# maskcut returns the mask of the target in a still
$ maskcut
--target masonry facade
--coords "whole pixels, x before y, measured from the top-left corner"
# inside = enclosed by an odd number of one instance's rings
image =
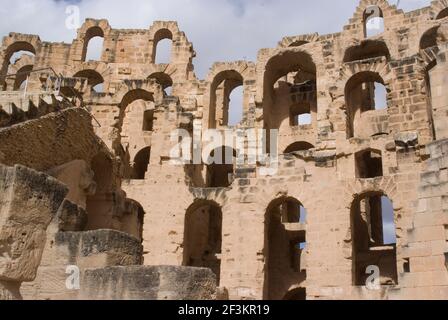
[[[204,81],[197,78],[194,71],[195,50],[176,22],[156,22],[147,30],[114,30],[106,20],[86,20],[72,44],[42,42],[38,36],[13,33],[3,39],[0,55],[2,82],[0,118],[0,163],[9,166],[19,164],[47,173],[67,185],[69,191],[57,222],[47,230],[47,242],[36,280],[21,287],[26,299],[77,298],[64,287],[66,264],[79,264],[81,269],[131,266],[135,276],[144,271],[135,266],[169,265],[212,269],[219,289],[232,299],[448,299],[448,202],[446,186],[448,179],[447,72],[448,0],[433,1],[429,7],[406,13],[384,0],[361,0],[356,12],[341,32],[327,35],[312,34],[284,37],[276,48],[260,49],[256,62],[242,61],[214,63]],[[174,166],[173,148],[180,142],[172,139],[172,133],[180,129],[192,136],[203,135],[209,129],[232,133],[231,139],[208,153],[214,155],[225,149],[234,161],[225,165],[183,163]],[[267,139],[272,148],[265,149],[267,161],[249,161],[253,137],[245,136],[243,152],[232,143],[235,137],[255,128],[278,133],[278,139]],[[241,123],[229,125],[230,93],[242,86]],[[158,43],[166,38],[172,41],[170,62],[165,64],[156,64]],[[104,38],[100,60],[85,61],[89,42],[94,37]],[[379,289],[365,288],[372,266],[379,269]],[[368,20],[373,17],[385,27],[377,35],[368,35]],[[379,86],[385,89],[385,106],[374,103]],[[265,169],[274,161],[278,168],[273,174]],[[12,62],[13,55],[26,51],[20,58]],[[274,148],[279,150],[278,160],[273,160]],[[390,220],[384,218],[389,208]]]

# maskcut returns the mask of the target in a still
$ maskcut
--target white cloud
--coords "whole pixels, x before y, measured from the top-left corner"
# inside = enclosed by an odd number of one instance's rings
[[[261,47],[274,47],[283,36],[314,32],[325,33],[339,32],[352,16],[359,1],[355,0],[244,0],[223,0],[219,1],[199,0],[83,0],[79,1],[49,0],[3,0],[0,9],[0,35],[3,36],[12,31],[26,33],[39,34],[43,40],[71,42],[76,35],[75,31],[65,28],[66,15],[65,10],[67,5],[76,3],[80,7],[82,20],[87,17],[108,19],[114,28],[148,28],[154,20],[177,20],[181,28],[193,43],[198,55],[194,62],[198,76],[204,78],[211,64],[216,61],[227,61],[243,59],[255,60],[257,52]],[[429,5],[430,0],[400,0],[400,8],[409,10]],[[391,4],[397,2],[390,0]]]

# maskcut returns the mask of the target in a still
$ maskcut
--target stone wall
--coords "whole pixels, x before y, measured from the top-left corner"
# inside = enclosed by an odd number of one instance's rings
[[[381,299],[447,298],[446,229],[444,198],[446,131],[446,48],[448,33],[447,2],[435,0],[428,7],[406,13],[384,0],[361,0],[348,24],[339,33],[297,35],[281,39],[277,47],[260,49],[256,61],[217,62],[203,81],[194,75],[194,48],[175,22],[156,22],[146,30],[113,29],[106,20],[87,19],[71,44],[48,43],[36,36],[13,33],[3,39],[0,56],[2,66],[0,104],[10,106],[8,98],[18,85],[7,76],[31,62],[35,69],[49,68],[57,72],[30,72],[28,94],[50,94],[77,107],[50,113],[0,130],[0,162],[10,165],[18,163],[50,173],[69,186],[67,199],[73,206],[72,215],[66,215],[68,228],[61,222],[52,231],[45,268],[61,268],[66,264],[86,262],[86,267],[107,268],[88,273],[88,298],[209,298],[212,291],[184,293],[196,271],[203,274],[205,283],[211,281],[205,271],[186,269],[151,269],[150,265],[167,265],[213,269],[221,289],[227,290],[231,299]],[[255,162],[247,154],[240,158],[241,149],[254,151],[255,136],[244,136],[243,149],[226,140],[211,150],[203,139],[185,147],[184,152],[201,147],[209,158],[222,148],[234,149],[233,164],[213,166],[204,162],[172,164],[181,157],[172,150],[181,141],[172,134],[178,130],[196,136],[205,135],[207,128],[229,133],[233,139],[258,128],[278,133],[277,143]],[[243,86],[242,121],[234,126],[229,123],[229,98],[233,88]],[[367,36],[367,10],[373,5],[384,23],[384,30],[374,36]],[[100,61],[85,61],[89,40],[96,35],[105,38]],[[172,39],[172,55],[168,64],[156,64],[157,44],[161,39]],[[82,258],[84,240],[106,234],[95,240],[98,248],[106,248],[104,255],[96,252],[92,261]],[[367,267],[379,267],[381,288],[369,290],[365,285]],[[185,287],[157,286],[164,274],[186,276]],[[146,273],[154,282],[147,293],[132,285]],[[64,295],[63,289],[33,290],[31,298]],[[8,65],[11,54],[23,50],[33,53],[35,58],[24,58],[15,65]],[[119,247],[116,237],[143,243],[139,261],[136,246]],[[385,88],[384,106],[374,102],[377,85]],[[114,297],[111,287],[126,277],[132,280],[127,287],[121,286]],[[94,288],[104,274],[105,293]],[[65,252],[61,262],[51,252],[59,249]],[[306,114],[310,123],[297,121]],[[128,268],[129,263],[145,265]]]

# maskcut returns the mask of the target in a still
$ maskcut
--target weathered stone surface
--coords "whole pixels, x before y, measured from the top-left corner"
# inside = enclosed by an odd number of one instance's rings
[[[71,44],[42,42],[38,36],[13,33],[4,38],[0,50],[1,69],[0,116],[0,133],[0,162],[10,165],[21,164],[50,173],[70,188],[58,222],[51,225],[37,280],[25,286],[24,295],[30,299],[76,299],[76,295],[65,288],[66,266],[75,263],[82,272],[93,267],[88,287],[96,298],[167,298],[159,287],[160,275],[168,272],[170,280],[186,271],[180,267],[159,273],[138,265],[186,265],[211,269],[217,278],[219,299],[448,299],[448,283],[446,265],[447,243],[448,177],[447,1],[438,0],[419,10],[404,12],[385,0],[361,0],[349,22],[336,33],[296,35],[283,38],[276,47],[259,50],[256,61],[215,62],[204,80],[194,74],[194,47],[175,21],[157,21],[147,30],[114,29],[107,20],[86,19]],[[18,99],[17,83],[22,77],[4,79],[5,73],[16,74],[26,63],[34,66],[27,83],[31,99]],[[225,149],[232,159],[225,165],[211,164],[200,158],[194,163],[182,158],[192,149],[209,159]],[[232,125],[229,115],[231,92],[242,86],[241,120]],[[99,61],[86,61],[86,50],[93,35],[104,37],[104,47]],[[172,39],[172,56],[167,64],[156,64],[158,42],[165,38]],[[365,285],[367,267],[379,266],[381,290],[371,291]],[[374,36],[367,25],[372,5],[386,26]],[[213,148],[200,136],[209,128],[228,135]],[[23,57],[13,64],[8,60],[15,52],[32,49],[36,57]],[[179,298],[188,295],[169,281],[168,297]],[[57,69],[60,79],[41,69]],[[144,291],[138,280],[155,290]],[[380,87],[385,100],[375,98]],[[182,141],[182,150],[175,153],[178,142]],[[20,228],[7,231],[20,236]],[[265,128],[272,136],[261,137]],[[182,137],[172,137],[181,128]],[[230,145],[238,138],[239,145]]]
[[[197,268],[166,266],[136,266],[134,267],[109,267],[104,269],[86,270],[84,276],[79,297],[80,299],[93,300],[211,300],[216,299],[216,277],[211,270],[207,269]]]
[[[46,240],[46,229],[55,215],[67,192],[67,188],[53,178],[22,166],[8,167],[0,165],[0,292],[0,299],[20,299],[19,287],[23,281],[33,281],[40,263]]]

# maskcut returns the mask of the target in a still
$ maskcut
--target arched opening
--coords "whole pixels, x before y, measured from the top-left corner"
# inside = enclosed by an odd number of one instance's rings
[[[94,180],[96,184],[96,190],[94,195],[87,197],[86,206],[88,217],[87,230],[95,230],[109,227],[109,223],[112,218],[112,215],[114,203],[111,195],[113,182],[113,166],[112,159],[103,153],[100,153],[91,160],[91,168],[94,174]]]
[[[390,57],[390,53],[387,46],[385,42],[377,40],[365,40],[359,45],[348,48],[345,53],[343,61],[346,63],[356,61],[374,58],[379,57],[386,57],[389,61]]]
[[[161,29],[155,33],[154,40],[153,62],[156,64],[169,64],[171,61],[171,53],[173,45],[173,35],[170,30],[166,29]]]
[[[222,248],[222,212],[220,206],[211,201],[199,201],[189,207],[186,213],[185,219],[183,253],[183,266],[210,268],[216,275],[218,280],[218,286],[220,281],[221,256]]]
[[[151,148],[147,147],[142,150],[138,152],[134,159],[133,168],[133,172],[132,179],[137,180],[144,180],[147,172],[150,160],[150,156]]]
[[[442,19],[447,17],[448,15],[448,7],[440,11],[436,18],[436,20]]]
[[[375,36],[380,34],[384,32],[385,28],[384,23],[383,13],[381,9],[377,6],[372,5],[366,8],[364,12],[364,16],[363,20],[364,26],[364,34],[367,38]]]
[[[306,288],[297,288],[291,290],[284,296],[283,300],[288,301],[302,301],[306,300]]]
[[[82,56],[82,61],[101,61],[103,48],[104,44],[104,34],[103,30],[99,27],[91,27],[86,33],[84,40],[84,46]]]
[[[87,70],[83,70],[78,72],[73,76],[76,78],[83,78],[87,79],[87,83],[92,92],[100,93],[104,91],[104,80],[101,74],[100,74],[94,70],[88,69]]]
[[[423,50],[430,48],[437,47],[441,39],[442,35],[439,34],[439,25],[435,27],[431,28],[424,33],[420,40],[420,49]]]
[[[311,144],[307,142],[301,141],[297,142],[295,142],[287,147],[284,152],[284,154],[294,153],[295,152],[306,151],[314,148],[315,147]]]
[[[355,154],[356,172],[356,178],[366,179],[379,177],[383,176],[383,168],[381,151],[368,149],[369,150],[364,150],[359,152]]]
[[[20,91],[24,90],[27,85],[28,77],[30,76],[31,72],[33,69],[33,65],[28,65],[21,68],[17,71],[16,76],[14,81],[14,85],[13,90],[16,91]]]
[[[6,76],[8,74],[8,70],[9,66],[16,63],[25,56],[29,56],[34,59],[36,54],[36,50],[33,45],[27,42],[22,41],[18,41],[10,45],[5,51],[5,53],[1,72],[2,76]],[[7,90],[7,86],[3,77],[2,79],[2,84],[3,90]]]
[[[136,89],[128,92],[123,98],[120,104],[119,127],[121,144],[127,146],[129,150],[140,150],[147,146],[146,142],[149,132],[153,131],[155,118],[154,119],[155,109],[154,97],[152,93],[141,89]],[[127,176],[131,179],[133,176],[133,171],[131,170]]]
[[[300,202],[293,198],[284,197],[273,201],[267,208],[265,223],[265,259],[266,263],[265,270],[264,298],[270,300],[282,300],[292,287],[297,287],[306,280],[306,272],[301,265],[301,261],[306,245],[306,229],[305,225],[307,217],[307,211]]]
[[[229,147],[224,146],[216,148],[212,151],[208,160],[207,169],[207,186],[211,188],[224,188],[228,187],[232,184],[233,180],[234,172],[234,166],[236,162],[237,153],[234,149]]]
[[[19,50],[21,51],[14,52],[9,60],[9,65],[13,65],[15,64],[21,59],[25,56],[31,57],[32,59],[35,58],[35,54],[33,52],[26,50]]]
[[[395,218],[393,205],[390,199],[382,193],[368,193],[356,198],[352,205],[351,213],[352,223],[353,267],[353,277],[354,285],[358,286],[362,286],[366,285],[366,280],[371,274],[367,272],[368,266],[377,266],[380,271],[380,283],[383,285],[398,285]]]
[[[234,126],[241,122],[243,115],[243,83],[244,81],[242,75],[236,71],[232,70],[224,71],[215,76],[215,77],[211,84],[210,92],[209,125],[210,130],[219,127]]]
[[[170,96],[172,95],[172,91],[173,81],[171,77],[165,73],[161,72],[151,74],[148,78],[149,79],[153,79],[161,86],[164,91],[164,95],[166,96]]]
[[[275,129],[280,130],[280,134],[289,132],[291,126],[314,126],[317,112],[317,97],[316,74],[316,67],[310,55],[304,52],[298,51],[284,51],[273,57],[267,63],[265,69],[263,94],[264,128],[269,131]],[[271,141],[267,141],[268,146]]]
[[[361,138],[384,134],[388,126],[386,117],[387,115],[387,104],[388,92],[383,80],[378,73],[371,72],[361,72],[356,74],[346,83],[345,94],[347,110],[347,134],[348,138],[356,137]]]

